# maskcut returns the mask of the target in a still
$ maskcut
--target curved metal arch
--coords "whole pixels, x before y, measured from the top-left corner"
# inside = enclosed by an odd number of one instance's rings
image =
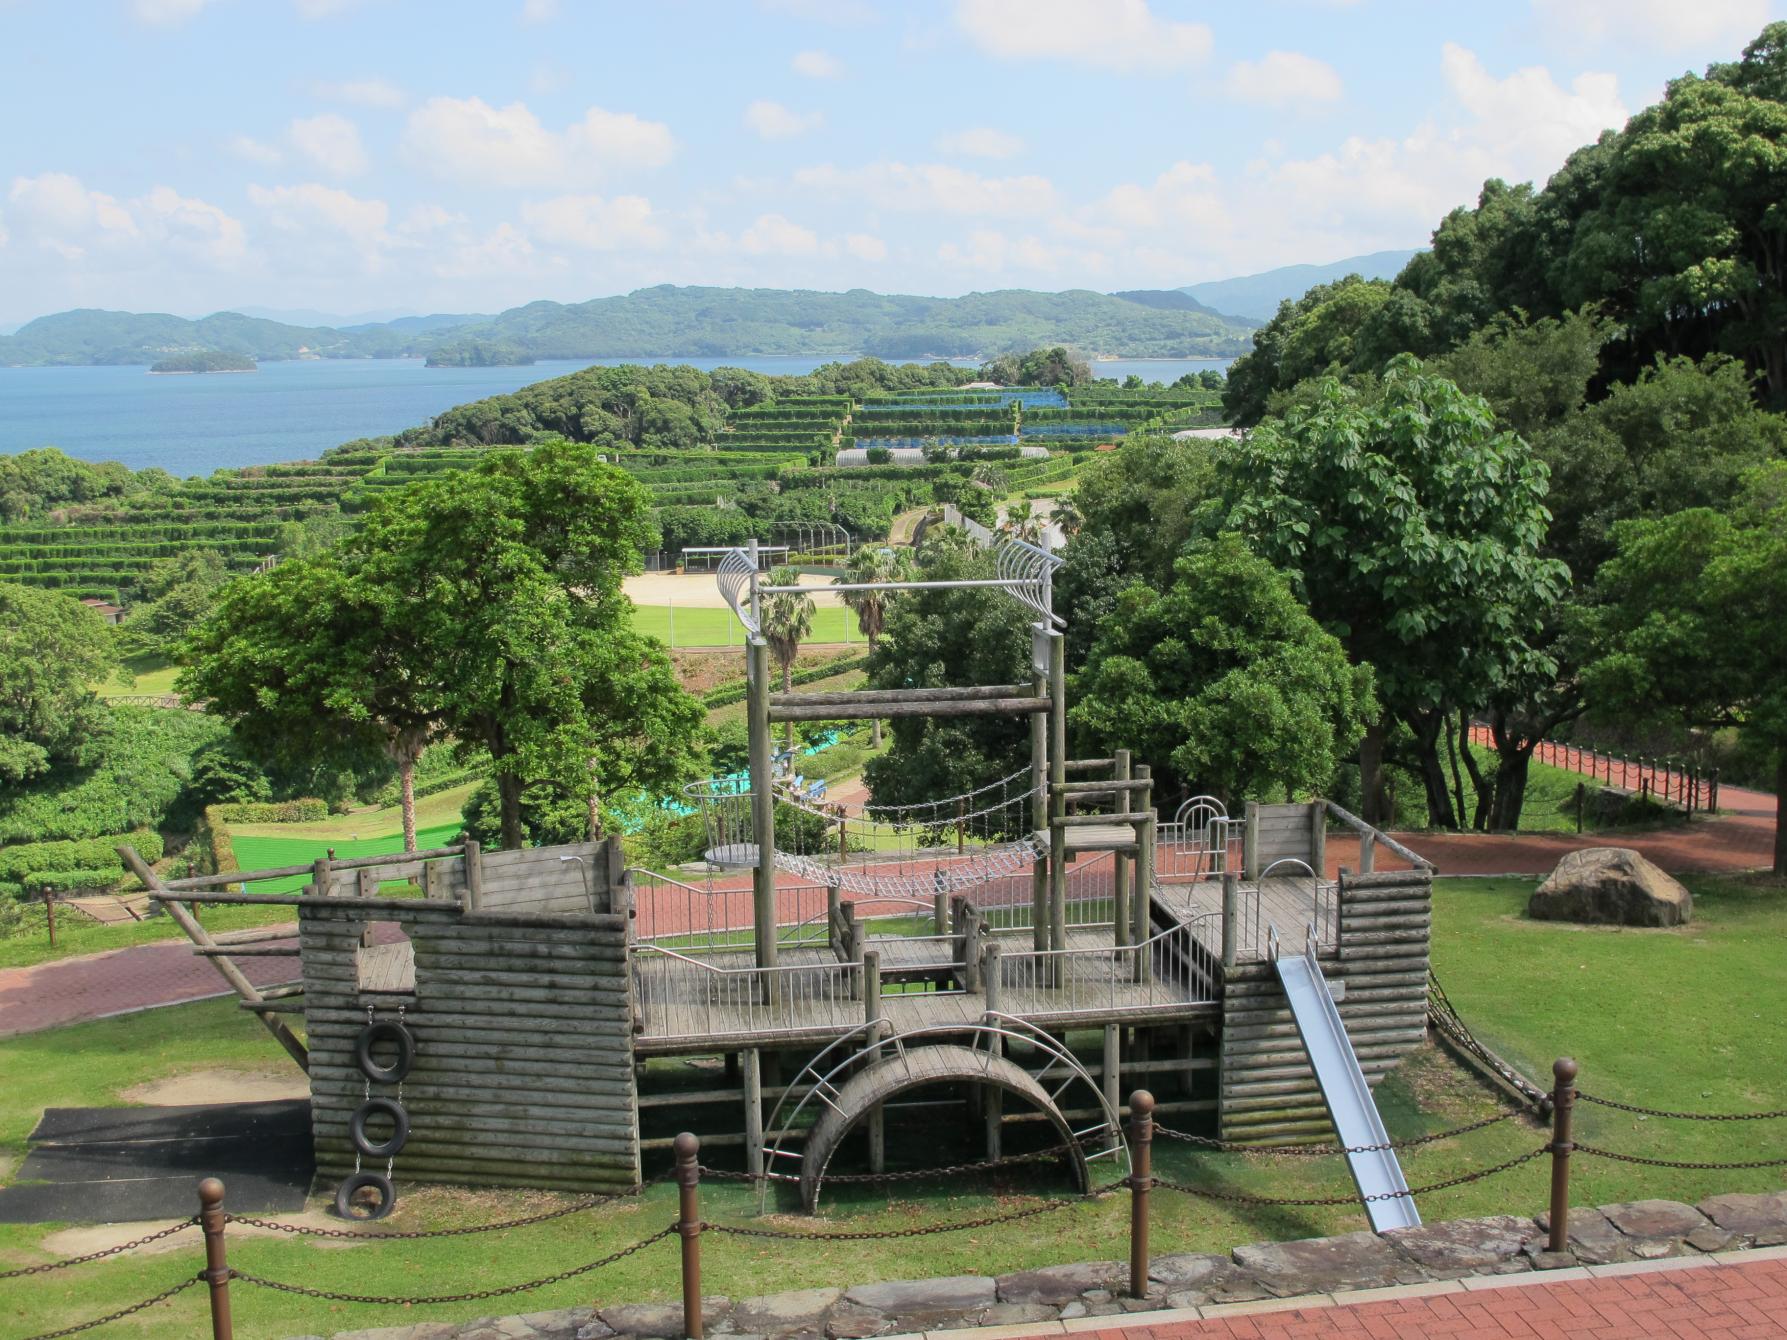
[[[1014,599],[1050,623],[1059,623],[1052,609],[1052,577],[1063,560],[1041,547],[1009,535],[1002,537],[992,550],[998,578],[1015,584],[1002,588]]]
[[[1039,1085],[1054,1072],[1062,1075],[1062,1082],[1046,1095],[1051,1105],[1076,1082],[1091,1094],[1104,1117],[1103,1122],[1076,1132],[1068,1125],[1061,1127],[1080,1148],[1083,1164],[1085,1143],[1098,1136],[1109,1143],[1089,1158],[1115,1157],[1128,1172],[1131,1156],[1122,1117],[1098,1083],[1063,1043],[1019,1017],[989,1010],[974,1024],[933,1025],[884,1034],[885,1020],[866,1021],[845,1032],[821,1049],[784,1089],[763,1128],[777,1133],[765,1164],[769,1176],[760,1186],[760,1211],[766,1208],[771,1181],[802,1182],[804,1203],[816,1206],[823,1173],[814,1180],[811,1202],[805,1200],[805,1154],[800,1178],[777,1167],[794,1156],[783,1144],[811,1103],[816,1101],[831,1107],[839,1090],[838,1080],[854,1067],[873,1067],[891,1053],[902,1057],[908,1045],[923,1045],[927,1039],[945,1039],[956,1045],[967,1034],[972,1049],[984,1048],[989,1059],[1002,1054],[1004,1041],[1023,1041],[1049,1060],[1034,1077]],[[872,1033],[860,1051],[854,1044]],[[798,1093],[791,1109],[788,1102]]]
[[[724,599],[744,628],[753,636],[761,635],[760,623],[751,611],[750,590],[757,574],[756,563],[743,548],[734,548],[723,557],[717,570],[716,583]]]
[[[1301,867],[1302,871],[1312,878],[1320,882],[1320,877],[1309,863],[1299,858],[1293,857],[1283,857],[1274,861],[1264,869],[1258,877],[1258,882],[1262,882],[1271,876],[1273,871],[1280,866],[1288,865]],[[1284,877],[1294,877],[1294,875]]]
[[[1206,793],[1188,798],[1176,811],[1173,822],[1178,825],[1184,825],[1192,813],[1208,812],[1213,818],[1227,818],[1228,814],[1225,805],[1217,798]]]

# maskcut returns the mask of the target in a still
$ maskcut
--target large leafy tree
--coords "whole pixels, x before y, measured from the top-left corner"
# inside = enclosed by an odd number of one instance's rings
[[[1532,645],[1569,578],[1564,564],[1541,555],[1547,522],[1545,467],[1518,436],[1497,430],[1489,405],[1403,355],[1389,364],[1379,393],[1368,399],[1330,379],[1322,385],[1314,406],[1262,425],[1228,455],[1220,525],[1240,531],[1258,552],[1292,573],[1313,615],[1340,637],[1355,661],[1372,665],[1384,714],[1361,747],[1367,809],[1375,816],[1379,752],[1395,721],[1409,728],[1433,823],[1456,827],[1457,809],[1439,755],[1440,740],[1452,712],[1551,675],[1556,667]]]
[[[173,657],[184,637],[210,614],[220,590],[231,578],[220,553],[209,549],[195,549],[155,562],[136,582],[128,599],[128,618],[120,629],[121,648],[130,656]]]
[[[59,762],[80,760],[92,738],[103,730],[107,711],[94,695],[93,686],[106,678],[117,662],[112,632],[96,614],[68,595],[0,583],[0,788],[31,779]]]
[[[1746,747],[1774,762],[1776,795],[1787,795],[1787,598],[1787,465],[1777,463],[1754,474],[1748,491],[1729,515],[1702,507],[1660,518],[1626,521],[1615,528],[1617,553],[1598,573],[1591,627],[1597,653],[1584,671],[1590,690],[1606,708],[1639,720],[1669,718],[1692,726],[1737,728]],[[1776,819],[1773,869],[1787,875],[1787,831]]]
[[[1150,764],[1164,795],[1211,792],[1228,802],[1313,789],[1326,783],[1341,758],[1350,754],[1375,712],[1368,668],[1351,665],[1340,642],[1312,618],[1291,591],[1290,581],[1231,534],[1193,543],[1174,566],[1174,581],[1164,591],[1141,583],[1130,586],[1103,625],[1085,671],[1076,676],[1070,724],[1076,736],[1101,755],[1126,747]]]

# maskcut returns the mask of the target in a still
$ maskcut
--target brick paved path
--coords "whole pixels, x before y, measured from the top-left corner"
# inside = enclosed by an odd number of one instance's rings
[[[1634,1266],[1562,1271],[1544,1276],[1494,1277],[1358,1296],[1358,1301],[1311,1307],[1247,1304],[1205,1309],[1203,1319],[1171,1320],[1142,1312],[1130,1323],[1094,1330],[1089,1322],[1072,1323],[1077,1333],[1107,1340],[1418,1340],[1443,1336],[1450,1340],[1509,1340],[1510,1336],[1568,1340],[1774,1340],[1787,1334],[1787,1260],[1772,1251],[1745,1262],[1736,1252],[1719,1258],[1721,1264],[1638,1263]]]

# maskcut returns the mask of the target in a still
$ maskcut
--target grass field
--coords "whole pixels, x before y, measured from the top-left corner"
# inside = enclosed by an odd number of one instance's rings
[[[1787,980],[1778,949],[1787,937],[1787,890],[1777,883],[1694,878],[1696,921],[1684,931],[1589,929],[1523,920],[1530,881],[1445,881],[1436,890],[1434,966],[1466,1019],[1490,1045],[1540,1075],[1561,1050],[1580,1059],[1584,1091],[1665,1108],[1728,1112],[1787,1106]],[[272,1278],[356,1293],[461,1292],[541,1276],[593,1259],[655,1232],[673,1218],[675,1190],[661,1184],[639,1201],[486,1237],[340,1247],[286,1238],[231,1241],[231,1264]],[[806,1247],[709,1235],[703,1245],[708,1292],[736,1296],[829,1283],[956,1273],[988,1274],[1029,1266],[1121,1256],[1126,1239],[1127,1197],[1120,1193],[1055,1214],[981,1230],[888,1243],[835,1241]],[[225,1003],[208,1003],[0,1041],[0,1159],[16,1154],[42,1106],[113,1102],[121,1090],[149,1078],[225,1064],[270,1068],[282,1062],[251,1020]],[[405,1308],[335,1304],[233,1286],[241,1334],[277,1336],[675,1295],[675,1248],[668,1240],[586,1278],[507,1300]],[[0,1316],[19,1335],[87,1319],[167,1287],[199,1266],[197,1239],[179,1239],[178,1251],[77,1267],[6,1294]],[[827,1198],[830,1227],[857,1230],[911,1227],[1016,1208],[1061,1186],[1042,1171],[1012,1174],[1010,1184],[916,1183],[887,1192],[843,1185]],[[1154,1250],[1223,1250],[1240,1243],[1352,1230],[1365,1224],[1358,1207],[1240,1207],[1162,1193],[1155,1195]],[[1624,1152],[1694,1161],[1787,1157],[1787,1123],[1651,1122],[1587,1104],[1578,1108],[1577,1138]],[[1222,1191],[1285,1197],[1345,1195],[1351,1185],[1339,1160],[1209,1154],[1164,1139],[1155,1145],[1161,1175]],[[1423,1047],[1376,1091],[1391,1136],[1406,1139],[1495,1112],[1495,1101],[1448,1057]],[[1633,1167],[1580,1156],[1574,1162],[1576,1205],[1655,1196],[1692,1200],[1720,1191],[1774,1189],[1782,1171],[1696,1172]],[[398,1158],[399,1206],[390,1227],[408,1229],[483,1222],[554,1203],[545,1194],[408,1189]],[[1544,1142],[1540,1129],[1516,1120],[1410,1152],[1404,1168],[1415,1187],[1502,1161]],[[1542,1158],[1496,1178],[1422,1197],[1425,1219],[1540,1211],[1546,1202],[1547,1164]],[[911,1123],[890,1155],[934,1163],[972,1150],[954,1125]],[[185,1337],[202,1332],[203,1297],[196,1289],[140,1317],[139,1337]],[[750,1221],[756,1197],[737,1183],[703,1185],[703,1216],[723,1223]],[[35,1263],[49,1226],[0,1226],[0,1266]]]
[[[656,637],[675,647],[722,646],[744,646],[744,632],[735,615],[728,609],[656,605],[635,605],[634,626],[641,633]],[[840,606],[820,606],[815,612],[807,643],[864,643],[854,612]]]
[[[128,695],[164,695],[174,693],[173,682],[182,667],[155,659],[132,661],[117,671],[97,690],[103,696]]]

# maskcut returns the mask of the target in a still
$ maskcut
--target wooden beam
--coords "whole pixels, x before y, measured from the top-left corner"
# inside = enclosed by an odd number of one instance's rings
[[[272,1014],[263,1012],[256,1015],[268,1030],[300,1067],[308,1073],[309,1061],[307,1047],[284,1023]],[[227,957],[217,956],[209,960],[247,1005],[265,1004],[264,998],[258,990]],[[164,905],[172,918],[200,949],[218,949],[214,941],[189,910],[178,901],[166,901]],[[125,864],[154,896],[161,888],[159,877],[131,846],[124,845],[115,849]]]
[[[1051,712],[1051,699],[1026,697],[932,701],[875,700],[870,702],[855,701],[836,705],[772,705],[767,708],[769,722],[856,720],[907,718],[937,718],[986,715],[1020,715]]]
[[[929,688],[873,689],[812,693],[772,693],[769,700],[772,707],[807,705],[842,705],[891,701],[910,702],[943,702],[1022,697],[1030,692],[1030,686],[1022,684]]]

